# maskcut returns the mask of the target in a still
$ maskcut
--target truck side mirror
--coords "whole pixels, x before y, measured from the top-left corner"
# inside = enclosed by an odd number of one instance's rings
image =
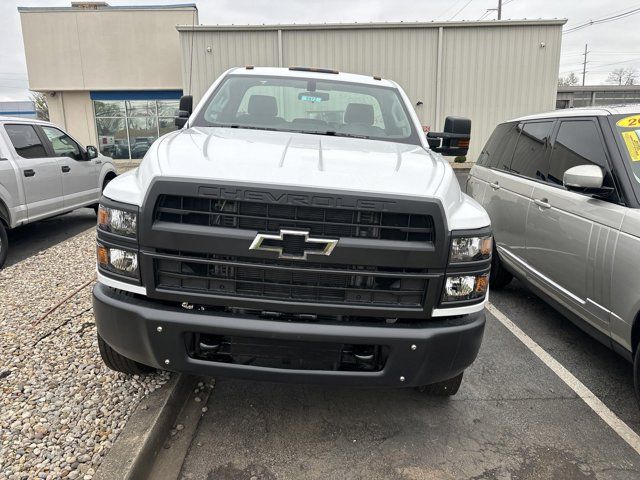
[[[86,147],[86,159],[89,160],[94,159],[98,157],[98,151],[96,147],[90,145]]]
[[[190,95],[184,95],[180,98],[178,114],[174,120],[174,124],[181,129],[186,123],[188,119],[192,112],[193,106],[193,97]]]
[[[471,127],[471,120],[467,118],[457,117],[446,117],[443,132],[427,132],[427,138],[428,144],[433,151],[440,153],[445,156],[464,156],[467,154],[469,147]]]

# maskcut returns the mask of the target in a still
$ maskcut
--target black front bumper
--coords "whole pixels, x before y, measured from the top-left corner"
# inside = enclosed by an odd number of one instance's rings
[[[342,324],[300,323],[268,320],[221,313],[190,311],[137,297],[129,296],[98,283],[93,290],[93,304],[98,333],[115,350],[126,357],[143,364],[167,370],[201,375],[237,377],[246,379],[303,383],[326,383],[369,386],[420,386],[452,378],[468,367],[475,359],[480,348],[485,322],[484,312],[449,318],[436,318],[408,327],[391,325],[373,326]],[[375,372],[283,369],[200,360],[189,356],[184,336],[193,331],[215,335],[228,335],[300,342],[328,342],[383,345],[389,349],[384,369]]]

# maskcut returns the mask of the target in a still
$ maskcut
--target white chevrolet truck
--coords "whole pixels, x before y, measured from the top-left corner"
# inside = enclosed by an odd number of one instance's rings
[[[94,146],[84,147],[72,137],[52,123],[31,119],[0,116],[0,269],[5,262],[9,248],[7,230],[43,219],[59,215],[83,207],[97,207],[104,186],[116,176],[116,169],[110,158],[100,155]]]
[[[213,84],[192,112],[192,98],[183,96],[176,124],[184,128],[157,139],[138,168],[110,182],[100,202],[97,236],[98,282],[93,292],[99,346],[104,362],[112,369],[134,375],[155,368],[197,374],[277,381],[379,386],[413,386],[437,395],[455,395],[465,370],[476,358],[483,334],[492,245],[490,222],[485,210],[461,191],[452,169],[441,155],[465,155],[469,143],[470,120],[447,117],[444,132],[425,134],[406,94],[394,81],[321,69],[244,67],[227,71]]]

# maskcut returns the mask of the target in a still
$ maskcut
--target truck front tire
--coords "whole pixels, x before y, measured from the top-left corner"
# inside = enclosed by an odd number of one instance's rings
[[[455,395],[458,391],[462,381],[463,373],[462,373],[448,380],[443,381],[428,385],[417,387],[417,390],[422,393],[435,396],[451,396]]]
[[[0,219],[0,268],[2,268],[6,260],[8,252],[8,238],[6,228],[2,221]]]
[[[114,350],[106,343],[102,337],[98,334],[97,337],[100,354],[105,365],[112,370],[131,375],[152,373],[155,369],[151,367],[141,364],[123,356]]]

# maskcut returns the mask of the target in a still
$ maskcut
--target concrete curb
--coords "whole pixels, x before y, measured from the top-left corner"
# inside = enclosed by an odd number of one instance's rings
[[[172,374],[171,378],[165,386],[150,395],[141,402],[133,413],[111,449],[104,459],[97,471],[94,480],[113,480],[117,479],[136,480],[147,478],[156,457],[171,429],[186,400],[194,387],[195,378],[187,375]]]

